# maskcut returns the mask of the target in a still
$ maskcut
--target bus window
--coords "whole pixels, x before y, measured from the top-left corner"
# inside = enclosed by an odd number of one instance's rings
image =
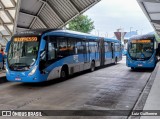
[[[108,44],[109,43],[105,42],[105,52],[108,52],[109,48]]]
[[[56,59],[57,49],[57,43],[55,42],[49,42],[48,45],[48,60],[52,60]]]
[[[68,38],[68,46],[67,47],[69,55],[74,55],[75,53],[75,40],[72,38]]]
[[[34,65],[38,55],[38,52],[37,54],[39,47],[39,38],[37,37],[15,37],[11,43],[10,46],[8,54],[8,64],[9,62],[8,66],[9,66],[11,70],[29,70],[30,66]],[[31,41],[32,40],[34,41]]]
[[[85,54],[87,54],[87,50],[86,47],[87,45],[85,41],[82,41],[82,49],[83,47],[82,52]]]
[[[89,42],[89,48],[91,53],[96,53],[97,51],[97,43],[95,42]]]
[[[130,43],[129,50],[129,54],[132,58],[137,59],[147,59],[151,58],[152,55],[154,51],[154,45],[151,41],[151,43]]]
[[[81,41],[77,41],[76,46],[77,46],[78,54],[83,54],[84,52],[84,46],[83,46]]]
[[[86,52],[87,54],[90,53],[89,46],[89,42],[86,42]]]
[[[110,42],[108,42],[108,52],[111,52],[112,51],[112,47]]]
[[[120,48],[120,44],[115,44],[115,52],[119,52],[121,49]]]
[[[62,37],[58,37],[57,40],[59,43],[58,42],[59,46],[58,44],[58,51],[59,49],[58,53],[58,57],[63,57],[68,56],[67,42],[67,39],[66,39]]]

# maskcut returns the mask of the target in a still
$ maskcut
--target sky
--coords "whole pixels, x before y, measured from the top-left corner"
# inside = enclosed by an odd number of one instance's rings
[[[84,15],[88,15],[94,22],[95,28],[91,33],[95,35],[104,36],[112,37],[114,36],[113,32],[120,28],[122,29],[121,31],[129,32],[132,31],[137,31],[139,35],[140,34],[144,34],[155,31],[149,22],[149,21],[142,11],[136,0],[101,0],[101,1],[86,12],[85,11]]]

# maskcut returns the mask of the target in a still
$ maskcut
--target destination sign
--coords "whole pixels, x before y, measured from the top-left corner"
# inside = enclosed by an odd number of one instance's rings
[[[39,39],[36,37],[16,37],[18,38],[14,38],[14,42],[35,42]]]
[[[151,43],[151,40],[133,40],[130,42],[135,43]]]

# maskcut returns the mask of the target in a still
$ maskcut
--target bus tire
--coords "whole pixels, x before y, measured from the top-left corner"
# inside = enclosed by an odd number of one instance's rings
[[[114,64],[117,64],[118,60],[116,56]]]
[[[94,72],[95,70],[95,62],[93,60],[91,63],[91,69],[90,67],[91,72]]]
[[[60,75],[62,76],[59,76],[63,79],[67,79],[68,77],[68,72],[66,68],[62,68],[61,73]]]

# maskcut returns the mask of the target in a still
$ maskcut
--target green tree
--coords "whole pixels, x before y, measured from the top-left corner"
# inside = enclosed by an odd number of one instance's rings
[[[155,37],[158,42],[160,42],[160,38],[158,34],[156,33],[155,32]]]
[[[94,23],[90,18],[89,19],[87,15],[81,15],[77,17],[73,20],[69,22],[68,27],[68,28],[66,29],[71,30],[87,33],[90,33],[95,27],[94,28]]]

